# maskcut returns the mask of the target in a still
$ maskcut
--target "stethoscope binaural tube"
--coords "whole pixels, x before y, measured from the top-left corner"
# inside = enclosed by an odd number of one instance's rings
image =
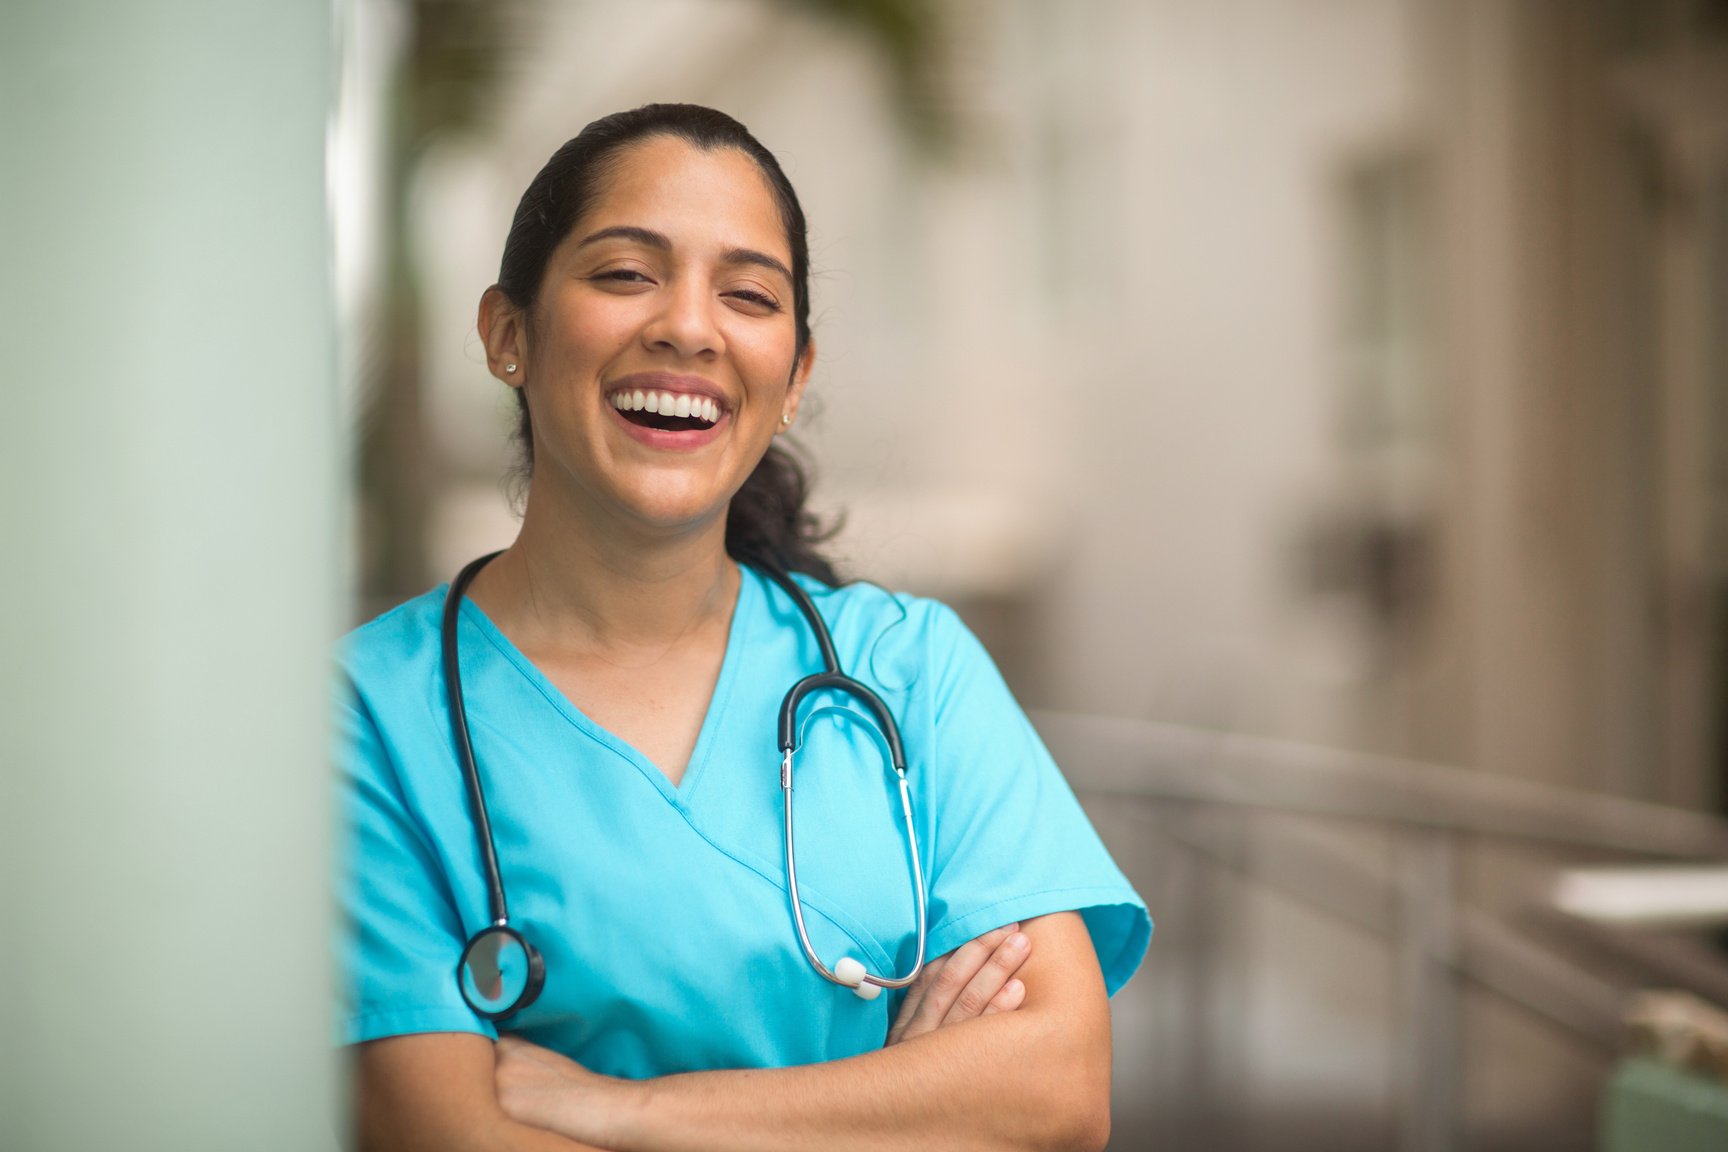
[[[457,631],[461,600],[473,577],[500,552],[493,552],[467,564],[450,584],[443,611],[441,653],[454,743],[463,771],[480,854],[486,878],[490,924],[468,940],[457,965],[457,981],[465,1001],[480,1017],[498,1021],[530,1006],[543,989],[545,974],[543,958],[521,933],[510,926],[503,884],[483,789],[470,738],[460,677]]]
[[[882,989],[904,989],[916,980],[924,964],[927,936],[926,893],[910,798],[906,764],[898,727],[889,708],[872,689],[842,672],[825,622],[804,590],[785,574],[765,567],[766,574],[787,591],[809,623],[819,645],[826,670],[801,679],[785,694],[777,728],[782,755],[780,781],[783,796],[785,853],[788,889],[798,939],[809,964],[826,980],[850,988],[863,999],[874,999]],[[798,707],[808,694],[827,689],[855,698],[872,712],[888,745],[891,764],[896,777],[906,835],[916,914],[916,953],[911,969],[903,976],[881,976],[868,973],[859,961],[847,956],[830,969],[816,953],[807,932],[797,878],[793,810],[793,763],[798,744],[796,722]]]

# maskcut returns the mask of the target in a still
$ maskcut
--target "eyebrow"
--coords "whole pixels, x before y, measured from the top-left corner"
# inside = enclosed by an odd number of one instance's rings
[[[760,266],[779,273],[789,282],[794,282],[793,274],[781,261],[768,254],[745,248],[733,248],[724,253],[722,260],[730,264],[740,264]]]
[[[626,239],[662,251],[671,251],[672,243],[666,235],[650,229],[628,225],[620,225],[601,229],[586,236],[577,245],[578,249],[608,239]],[[794,282],[793,274],[782,261],[770,255],[753,249],[734,247],[724,252],[722,259],[724,263],[760,266],[776,272],[785,277],[788,282]]]

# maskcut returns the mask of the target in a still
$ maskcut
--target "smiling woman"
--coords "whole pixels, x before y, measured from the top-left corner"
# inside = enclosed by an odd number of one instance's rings
[[[804,216],[774,158],[729,116],[685,105],[653,105],[597,121],[557,153],[525,193],[478,321],[491,372],[518,393],[529,484],[522,529],[511,548],[356,631],[344,647],[343,764],[350,834],[341,894],[349,917],[342,1033],[355,1048],[359,1140],[365,1148],[719,1149],[1100,1147],[1108,1130],[1108,997],[1138,965],[1151,925],[978,643],[943,606],[836,579],[803,506],[804,477],[773,440],[794,425],[813,365]],[[800,850],[792,851],[794,752],[810,767],[799,778]]]

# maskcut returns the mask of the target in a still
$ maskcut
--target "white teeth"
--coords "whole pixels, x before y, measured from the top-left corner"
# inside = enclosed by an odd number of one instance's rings
[[[713,399],[685,394],[637,390],[614,393],[610,401],[619,411],[642,411],[680,417],[700,419],[710,424],[717,423],[722,413],[719,403]]]

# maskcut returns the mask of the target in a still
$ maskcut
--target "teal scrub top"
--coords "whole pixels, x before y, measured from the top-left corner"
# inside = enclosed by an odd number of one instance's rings
[[[723,664],[694,752],[678,787],[630,746],[582,715],[470,600],[461,606],[460,664],[471,736],[483,781],[512,922],[544,956],[545,990],[504,1028],[608,1075],[640,1078],[700,1069],[783,1066],[837,1059],[881,1047],[900,995],[866,1001],[818,976],[801,954],[786,891],[776,721],[787,688],[823,666],[814,636],[787,593],[745,567]],[[882,695],[901,727],[928,896],[930,958],[1002,924],[1067,909],[1082,912],[1111,994],[1133,975],[1152,933],[1146,908],[1113,862],[982,646],[946,606],[859,583],[834,589],[800,577],[831,629],[842,667]],[[484,874],[451,729],[440,662],[442,586],[358,628],[343,644],[337,756],[348,835],[338,885],[347,925],[339,948],[346,993],[337,1030],[343,1043],[421,1032],[497,1033],[460,998],[455,969],[467,938],[488,923]],[[799,878],[810,939],[827,964],[855,955],[875,975],[906,972],[915,954],[914,907],[898,795],[882,737],[855,700],[825,691],[804,703],[794,791]]]

